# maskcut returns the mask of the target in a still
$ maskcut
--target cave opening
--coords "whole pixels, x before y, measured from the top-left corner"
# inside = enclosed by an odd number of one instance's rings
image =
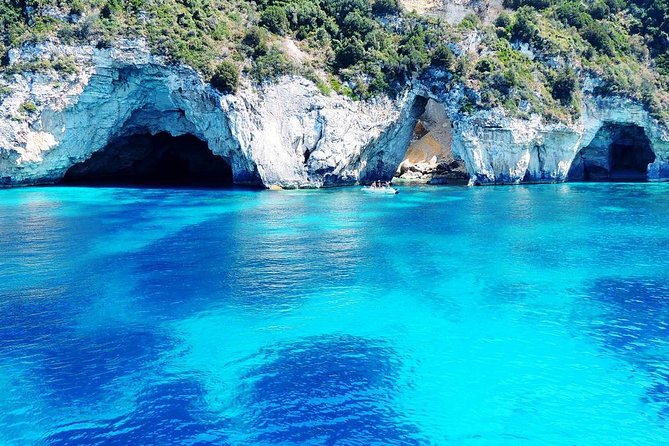
[[[467,184],[470,178],[464,161],[453,152],[452,134],[453,128],[444,105],[432,99],[428,99],[423,109],[423,113],[418,117],[411,140],[407,148],[403,158],[396,171],[393,181],[410,184],[415,183],[461,185]]]
[[[206,142],[190,134],[173,136],[165,132],[154,134],[137,134],[115,138],[101,150],[97,151],[88,159],[74,165],[67,170],[61,182],[65,184],[100,185],[128,185],[170,187],[230,187],[233,183],[232,167],[225,158],[215,155],[209,148]]]
[[[574,160],[568,174],[568,181],[619,181],[640,182],[647,181],[648,165],[654,162],[656,157],[649,140],[643,128],[637,125],[608,123],[604,125],[595,136],[590,144],[579,151]]]

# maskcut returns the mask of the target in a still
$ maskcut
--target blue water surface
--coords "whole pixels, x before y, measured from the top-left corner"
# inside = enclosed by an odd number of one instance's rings
[[[398,196],[369,196],[356,188],[316,191],[265,191],[50,187],[0,190],[0,445],[524,445],[669,445],[669,184],[562,184],[556,185],[472,188],[404,188]]]

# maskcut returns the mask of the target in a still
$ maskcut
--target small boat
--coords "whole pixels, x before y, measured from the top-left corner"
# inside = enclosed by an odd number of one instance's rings
[[[396,188],[388,186],[384,186],[382,187],[363,187],[362,190],[363,192],[375,194],[387,194],[391,195],[398,194],[400,191]]]

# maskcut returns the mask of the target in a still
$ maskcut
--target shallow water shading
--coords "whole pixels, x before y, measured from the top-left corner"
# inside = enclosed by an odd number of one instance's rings
[[[665,205],[669,184],[563,184],[488,188],[432,187],[403,188],[399,196],[370,196],[355,189],[273,192],[52,187],[0,190],[0,393],[0,444],[444,444],[481,445],[552,444],[669,445],[669,207]]]

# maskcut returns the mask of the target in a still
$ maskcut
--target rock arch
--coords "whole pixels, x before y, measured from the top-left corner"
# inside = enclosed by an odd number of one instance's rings
[[[643,127],[636,124],[606,122],[599,129],[590,143],[579,150],[572,163],[567,176],[567,181],[648,181],[648,168],[657,159],[650,140]]]
[[[18,150],[19,160],[9,160],[12,183],[108,182],[125,183],[161,183],[189,184],[198,175],[204,176],[203,184],[221,185],[238,184],[257,186],[262,184],[255,162],[230,129],[230,107],[226,107],[223,98],[202,81],[198,74],[188,67],[147,63],[129,64],[124,60],[105,58],[88,77],[82,79],[79,94],[59,103],[55,97],[30,125],[26,146]],[[30,146],[35,135],[50,143]],[[212,171],[214,167],[222,169],[217,174]],[[101,159],[108,164],[103,169]]]
[[[451,121],[443,104],[432,98],[430,93],[418,93],[408,100],[401,115],[397,119],[396,124],[392,125],[362,153],[363,164],[360,170],[359,182],[365,184],[378,179],[385,181],[392,180],[396,182],[414,182],[436,184],[467,184],[469,180],[469,173],[465,162],[454,150],[452,138],[453,131]]]
[[[453,152],[453,128],[444,105],[430,98],[426,104],[423,112],[418,118],[413,130],[412,140],[408,146],[403,158],[396,171],[394,180],[402,182],[413,182],[433,184],[467,184],[470,178],[464,161]]]
[[[361,184],[369,183],[376,180],[389,181],[393,178],[398,167],[404,158],[413,136],[414,129],[419,118],[424,112],[428,101],[428,97],[417,95],[408,101],[406,106],[394,125],[389,126],[383,133],[366,148],[361,155],[363,162],[360,172],[359,180]]]

